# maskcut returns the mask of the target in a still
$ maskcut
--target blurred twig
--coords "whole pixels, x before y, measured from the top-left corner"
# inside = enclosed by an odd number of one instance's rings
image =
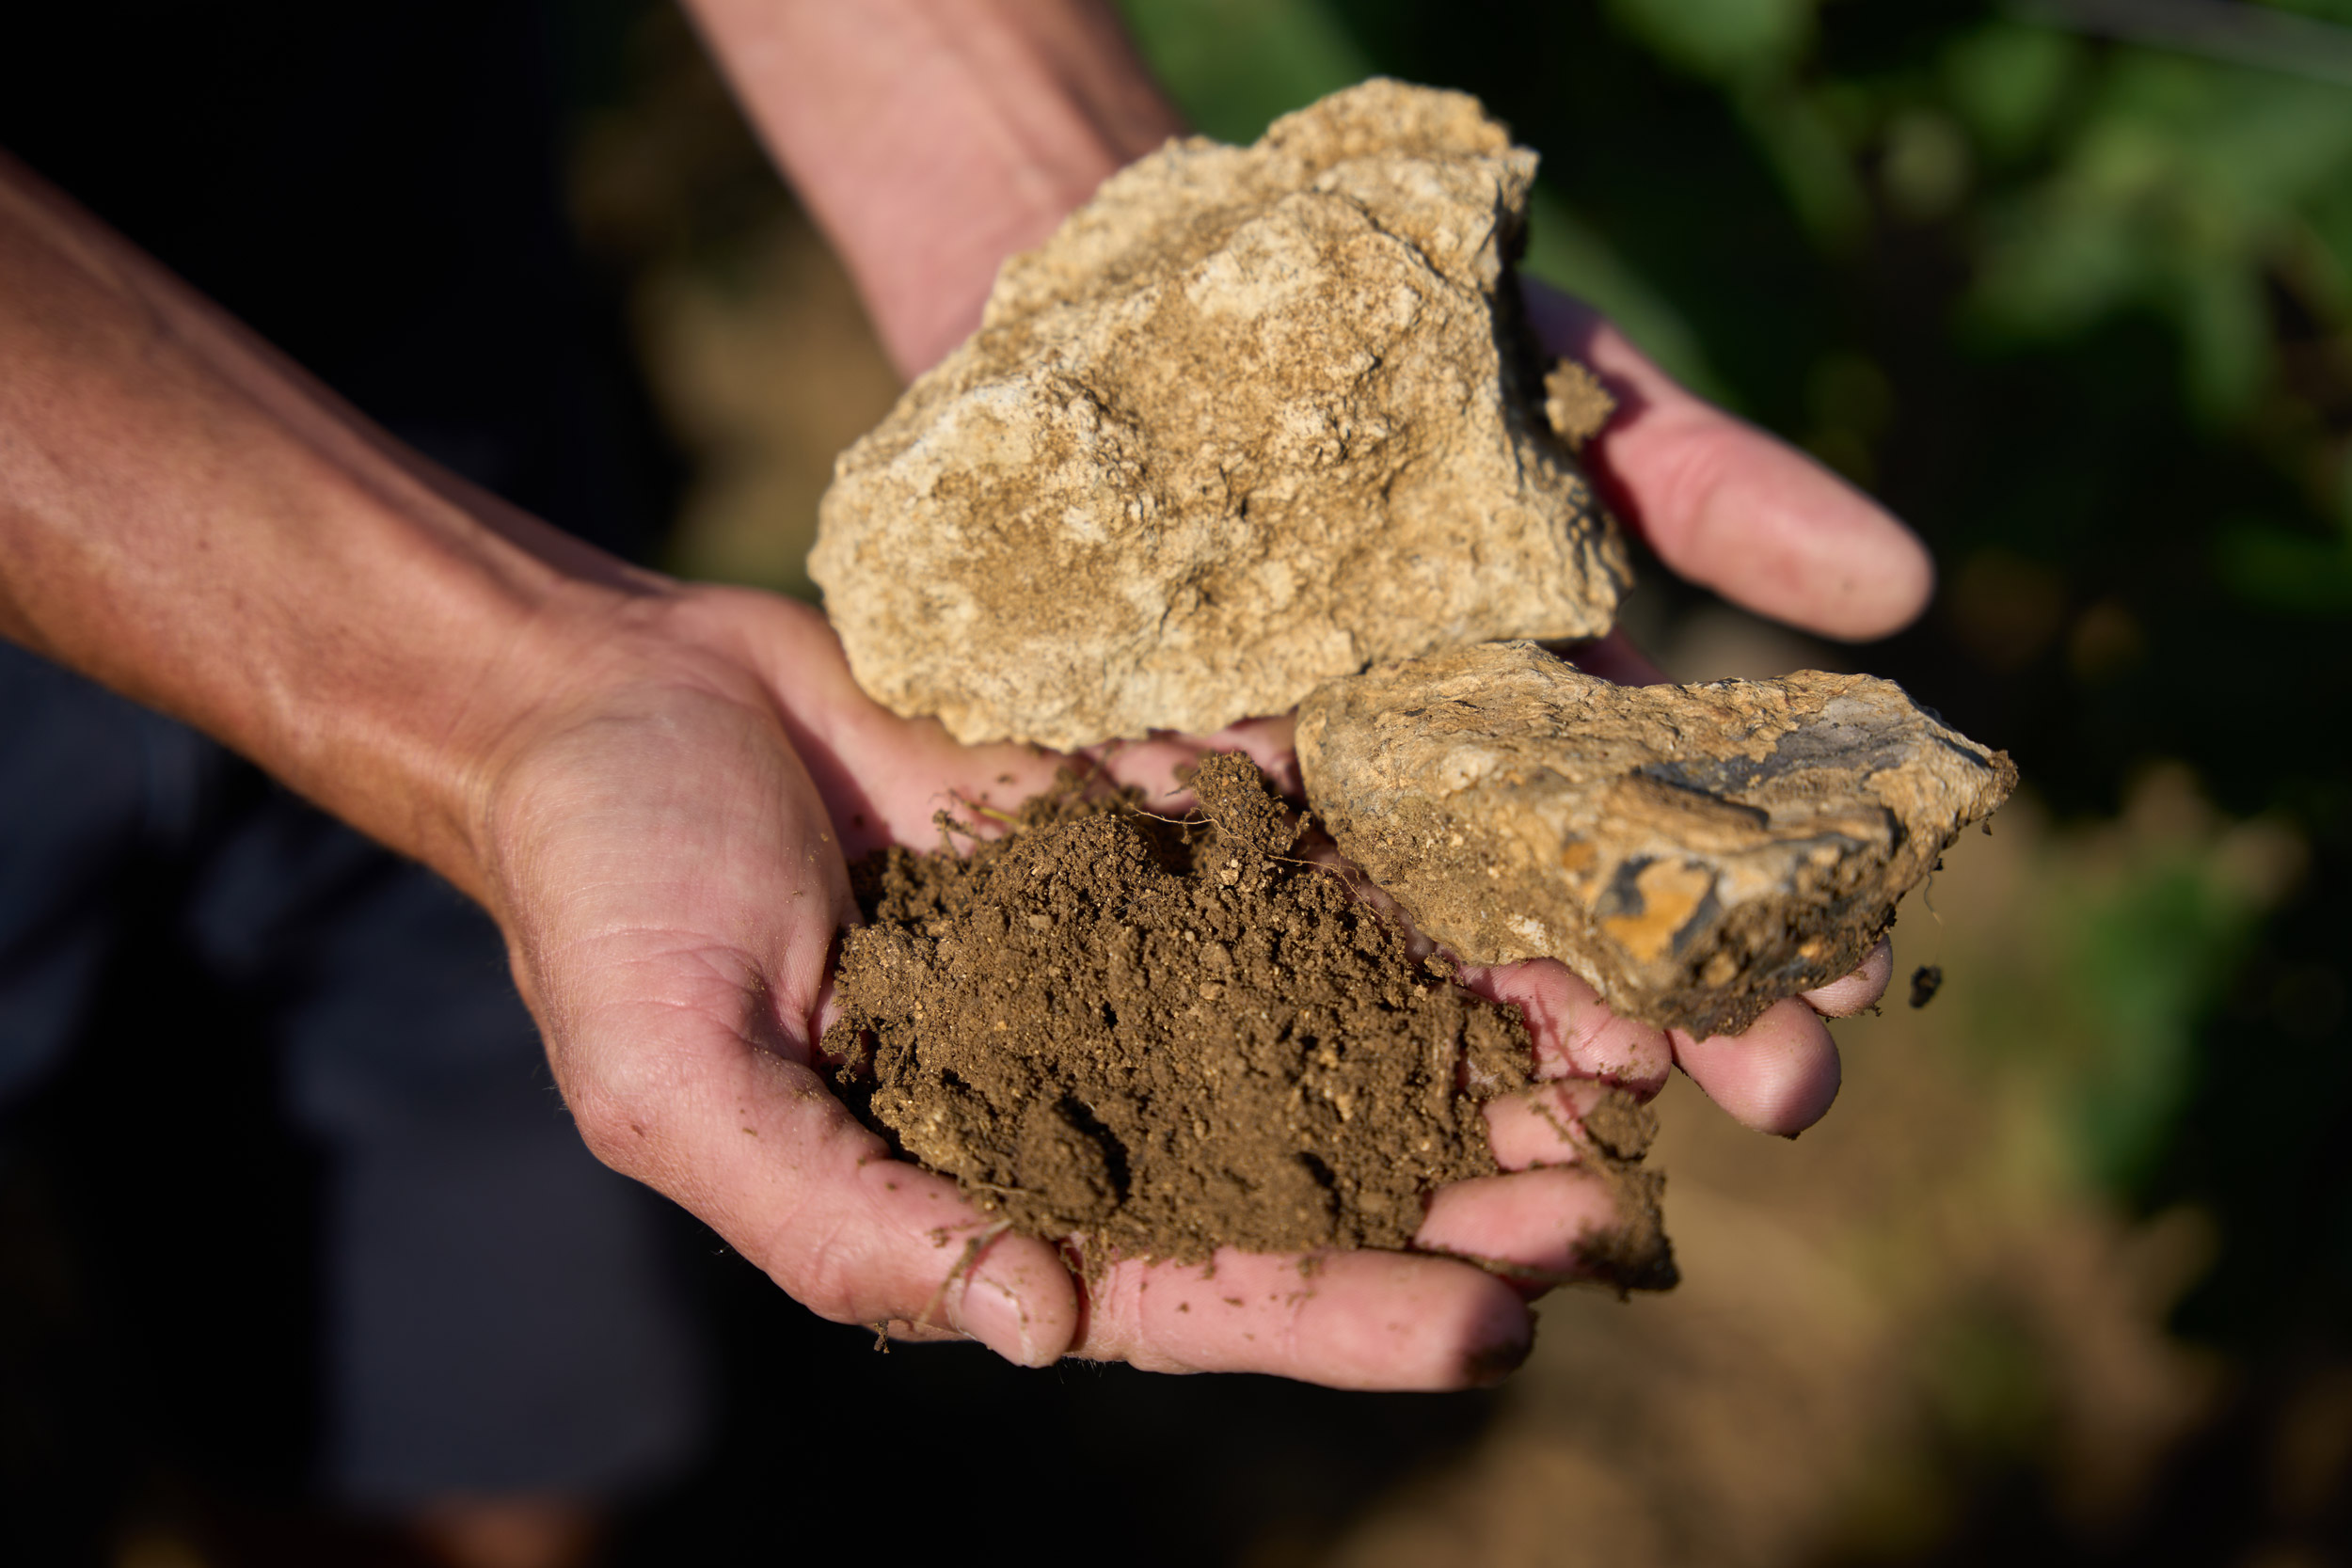
[[[2352,87],[2352,28],[2235,0],[2020,0],[2014,9],[2028,21]]]

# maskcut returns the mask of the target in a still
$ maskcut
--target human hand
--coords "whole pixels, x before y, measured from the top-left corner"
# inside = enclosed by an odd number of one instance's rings
[[[895,1162],[829,1093],[813,1054],[834,931],[851,916],[840,858],[886,842],[929,843],[931,813],[956,798],[1014,800],[1045,783],[1056,761],[1017,747],[956,748],[934,724],[897,720],[855,689],[830,633],[813,613],[757,595],[698,589],[664,605],[658,654],[616,682],[600,673],[563,721],[540,725],[503,775],[494,819],[518,973],[546,1026],[561,1083],[599,1154],[681,1200],[819,1314],[921,1337],[959,1331],[1033,1366],[1069,1353],[1165,1370],[1256,1370],[1352,1386],[1451,1386],[1508,1370],[1529,1342],[1523,1294],[1578,1274],[1585,1242],[1618,1222],[1613,1197],[1564,1132],[1608,1081],[1646,1098],[1676,1064],[1745,1124],[1792,1133],[1824,1112],[1837,1088],[1837,1054],[1820,1020],[1875,1003],[1892,969],[1883,945],[1849,979],[1775,1006],[1741,1037],[1701,1040],[1612,1017],[1583,982],[1549,961],[1466,973],[1466,984],[1527,1012],[1539,1085],[1487,1108],[1501,1174],[1438,1193],[1418,1239],[1424,1254],[1339,1254],[1303,1279],[1297,1258],[1222,1253],[1213,1277],[1174,1264],[1119,1263],[1084,1290],[1044,1243],[996,1231],[943,1180]],[[1759,609],[1835,635],[1869,635],[1915,614],[1931,581],[1924,550],[1889,517],[1804,457],[1682,393],[1591,311],[1534,290],[1530,312],[1555,349],[1573,353],[1610,381],[1622,410],[1587,456],[1619,513],[1675,567]],[[1205,744],[1245,747],[1279,775],[1289,769],[1287,723],[1271,720],[1203,742],[1176,736],[1114,750],[1106,764],[1122,778],[1161,781]],[[1614,639],[1588,655],[1597,672],[1624,681],[1658,678],[1637,653]]]
[[[1062,759],[1018,747],[959,748],[935,722],[899,720],[857,690],[829,627],[807,609],[747,591],[687,588],[641,599],[573,658],[534,664],[545,691],[482,766],[476,833],[485,898],[507,931],[516,980],[541,1023],[557,1080],[588,1144],[605,1162],[675,1198],[819,1315],[918,1338],[964,1333],[1021,1364],[1043,1365],[1068,1353],[1159,1368],[1257,1370],[1355,1386],[1446,1386],[1510,1367],[1525,1350],[1529,1326],[1519,1296],[1486,1271],[1451,1259],[1387,1254],[1338,1255],[1310,1282],[1293,1259],[1226,1256],[1197,1316],[1177,1311],[1179,1296],[1206,1290],[1198,1271],[1125,1263],[1086,1292],[1047,1243],[1004,1232],[943,1179],[899,1162],[834,1098],[817,1055],[834,937],[854,917],[841,855],[889,842],[934,842],[931,813],[963,800],[1015,800],[1045,784]],[[1149,770],[1179,753],[1164,742],[1116,760]]]
[[[1471,974],[1475,988],[1528,1007],[1542,1085],[1489,1109],[1499,1159],[1510,1173],[1439,1193],[1420,1239],[1430,1254],[1333,1254],[1308,1278],[1297,1258],[1221,1253],[1214,1277],[1173,1264],[1120,1263],[1083,1289],[1046,1243],[1000,1231],[946,1180],[899,1162],[832,1096],[817,1055],[834,933],[853,917],[841,857],[884,843],[933,841],[932,812],[960,799],[1012,800],[1043,785],[1061,760],[1023,747],[956,747],[934,722],[897,719],[859,692],[823,620],[804,608],[740,590],[686,589],[646,598],[560,673],[483,770],[480,840],[489,900],[508,933],[517,980],[543,1026],[559,1085],[595,1151],[692,1210],[795,1297],[834,1321],[886,1323],[907,1338],[964,1334],[1025,1365],[1073,1354],[1163,1370],[1252,1370],[1350,1386],[1446,1387],[1507,1371],[1529,1343],[1524,1292],[1578,1274],[1580,1243],[1617,1222],[1611,1198],[1537,1101],[1573,1117],[1594,1091],[1571,1080],[1603,1076],[1647,1095],[1677,1055],[1716,1097],[1766,1126],[1810,1118],[1807,1037],[1770,1015],[1739,1042],[1684,1042],[1612,1019],[1556,964]],[[1126,777],[1159,777],[1199,745],[1168,739],[1120,750],[1109,765]],[[1279,764],[1287,726],[1259,722],[1217,739]]]
[[[1007,251],[1041,239],[1111,169],[1148,150],[1181,123],[1099,0],[1057,0],[1051,7],[980,7],[948,47],[914,6],[862,7],[851,22],[822,7],[696,0],[693,8],[755,122],[827,223],[902,371],[920,372],[977,324],[989,282]],[[1521,279],[1529,319],[1547,348],[1590,366],[1617,399],[1616,416],[1586,450],[1586,466],[1619,516],[1676,572],[1760,613],[1835,638],[1870,638],[1895,631],[1924,609],[1934,580],[1929,555],[1911,531],[1816,462],[1678,388],[1594,309],[1534,280]],[[1666,1042],[1682,1065],[1772,1057],[1781,1069],[1759,1084],[1696,1066],[1692,1074],[1749,1123],[1788,1132],[1817,1117],[1836,1092],[1836,1051],[1813,1011],[1788,1002],[1754,1026],[1736,1053],[1704,1041]],[[1619,635],[1579,656],[1589,671],[1626,683],[1663,678]],[[1825,987],[1823,1009],[1851,1011],[1875,1001],[1885,980]],[[1572,985],[1562,971],[1535,984]],[[1892,965],[1878,954],[1858,974]]]
[[[25,181],[1,178],[0,233],[8,264],[0,327],[34,391],[6,409],[21,436],[0,475],[0,631],[200,725],[363,830],[431,864],[493,911],[584,1136],[609,1162],[685,1203],[812,1307],[837,1320],[944,1324],[1031,1364],[1072,1352],[1164,1367],[1248,1368],[1353,1386],[1446,1386],[1509,1365],[1528,1341],[1519,1296],[1490,1273],[1439,1257],[1359,1254],[1338,1258],[1304,1290],[1294,1259],[1234,1259],[1219,1274],[1234,1312],[1173,1315],[1180,1294],[1129,1265],[1089,1300],[1042,1243],[987,1230],[946,1181],[894,1163],[828,1092],[810,1057],[834,935],[852,914],[841,853],[894,838],[920,840],[943,798],[1041,784],[1052,761],[1013,748],[961,750],[934,724],[898,721],[856,691],[830,633],[813,612],[755,593],[677,587],[608,561],[406,454],[99,225]],[[1434,1207],[1427,1239],[1526,1273],[1543,1267],[1546,1243],[1601,1210],[1541,1171]],[[1717,1067],[1682,1055],[1727,1102],[1804,1108],[1778,1053],[1747,1049]]]
[[[935,722],[898,720],[856,689],[830,630],[813,611],[762,594],[690,588],[644,599],[574,659],[538,665],[547,689],[483,766],[477,834],[486,898],[508,934],[516,980],[543,1027],[558,1084],[598,1157],[678,1200],[819,1315],[921,1338],[961,1332],[1029,1366],[1072,1354],[1164,1368],[1259,1370],[1348,1386],[1443,1386],[1516,1364],[1529,1331],[1519,1296],[1485,1271],[1441,1258],[1346,1254],[1304,1282],[1295,1259],[1227,1257],[1196,1321],[1175,1309],[1200,1272],[1120,1264],[1096,1293],[1084,1292],[1046,1243],[1001,1231],[943,1179],[899,1162],[833,1097],[816,1054],[834,934],[853,917],[841,851],[936,839],[930,814],[960,800],[1015,799],[1044,784],[1060,760],[1022,747],[956,747]],[[1124,758],[1149,768],[1175,752],[1163,744]]]

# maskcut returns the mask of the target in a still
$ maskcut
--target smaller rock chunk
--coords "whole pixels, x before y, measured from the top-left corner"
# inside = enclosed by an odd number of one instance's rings
[[[1375,668],[1323,686],[1300,708],[1297,749],[1311,805],[1340,847],[1432,937],[1474,964],[1555,957],[1592,984],[1615,1012],[1703,1036],[1742,1031],[1772,1003],[1849,974],[1891,923],[1899,897],[1926,876],[1960,832],[1999,807],[2017,782],[2010,758],[1960,736],[1884,679],[1808,672],[1772,681],[1628,688],[1591,677],[1530,642],[1482,644]]]

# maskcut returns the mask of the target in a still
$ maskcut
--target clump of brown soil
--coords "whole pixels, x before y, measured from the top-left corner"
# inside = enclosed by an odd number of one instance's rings
[[[1436,1186],[1495,1171],[1478,1101],[1526,1083],[1529,1037],[1518,1009],[1486,1003],[1453,984],[1441,965],[1411,957],[1404,931],[1354,895],[1335,871],[1291,857],[1298,827],[1246,757],[1211,756],[1195,778],[1200,818],[1173,824],[1142,814],[1121,797],[1032,801],[1010,833],[959,854],[889,849],[860,863],[854,879],[869,925],[848,935],[837,981],[842,1012],[824,1038],[852,1100],[914,1159],[949,1176],[1020,1230],[1048,1238],[1083,1235],[1090,1269],[1121,1256],[1200,1261],[1222,1244],[1256,1251],[1408,1246]]]

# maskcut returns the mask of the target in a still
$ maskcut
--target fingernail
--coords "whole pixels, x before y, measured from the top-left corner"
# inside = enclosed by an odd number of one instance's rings
[[[1533,1350],[1534,1321],[1531,1315],[1522,1333],[1492,1341],[1472,1350],[1465,1356],[1464,1380],[1471,1386],[1490,1386],[1500,1383],[1525,1363]]]
[[[984,1274],[976,1272],[961,1291],[956,1313],[958,1329],[1018,1365],[1036,1368],[1053,1358],[1041,1354],[1032,1332],[1029,1313],[1019,1296]]]

